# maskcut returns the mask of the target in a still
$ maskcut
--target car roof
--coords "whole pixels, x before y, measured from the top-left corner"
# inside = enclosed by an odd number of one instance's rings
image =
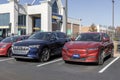
[[[82,34],[86,33],[91,34],[104,34],[106,32],[82,32],[84,33],[80,33]]]
[[[65,33],[63,32],[58,32],[52,31],[54,32],[35,32],[38,33]]]

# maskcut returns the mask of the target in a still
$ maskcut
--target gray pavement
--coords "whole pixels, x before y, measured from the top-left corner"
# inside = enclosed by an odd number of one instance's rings
[[[25,60],[17,61],[16,60],[12,58],[11,58],[4,57],[0,58],[0,80],[115,80],[115,79],[119,80],[120,69],[119,67],[120,63],[120,59],[119,59],[116,61],[110,66],[102,73],[99,73],[100,70],[106,66],[112,61],[116,58],[108,58],[104,63],[104,65],[99,66],[92,63],[72,63],[68,64],[64,63],[64,62],[61,58],[57,58],[53,59],[50,61],[46,63],[42,63],[34,61]],[[38,65],[42,65],[43,66],[38,66]]]

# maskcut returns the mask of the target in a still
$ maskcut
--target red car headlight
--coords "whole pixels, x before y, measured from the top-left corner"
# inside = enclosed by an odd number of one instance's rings
[[[68,47],[64,46],[63,49],[68,50]]]
[[[88,48],[88,51],[91,51],[98,50],[97,46],[96,48]]]

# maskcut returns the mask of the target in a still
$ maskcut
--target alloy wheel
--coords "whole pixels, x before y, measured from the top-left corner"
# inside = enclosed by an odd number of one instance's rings
[[[103,50],[102,52],[99,56],[98,60],[98,64],[101,65],[104,63],[104,55]]]
[[[49,60],[50,56],[50,52],[48,48],[44,48],[41,54],[40,60],[41,62],[45,62]]]
[[[7,53],[7,57],[11,57],[12,56],[12,52],[11,48],[10,48]]]

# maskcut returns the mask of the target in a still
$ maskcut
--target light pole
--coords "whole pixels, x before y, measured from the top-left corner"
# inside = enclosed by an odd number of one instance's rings
[[[66,27],[65,25],[66,29],[66,35],[67,33],[67,24],[68,12],[68,0],[65,0],[65,17]]]
[[[112,26],[114,30],[114,34],[115,32],[114,21],[114,2],[116,1],[112,0]]]
[[[82,19],[78,19],[80,20],[79,31],[79,33],[82,33],[82,22],[81,24]]]

